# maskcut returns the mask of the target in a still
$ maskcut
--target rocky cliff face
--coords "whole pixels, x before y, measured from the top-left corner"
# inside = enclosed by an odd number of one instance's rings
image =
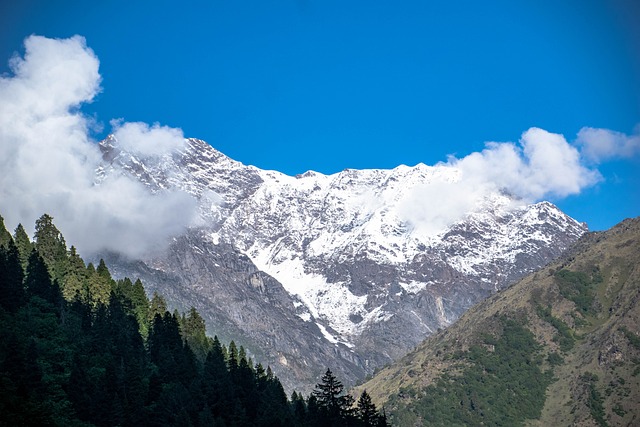
[[[420,221],[415,202],[424,186],[449,184],[459,179],[459,171],[449,166],[400,166],[391,170],[346,170],[330,176],[312,172],[294,177],[234,162],[201,140],[187,139],[183,148],[163,157],[145,158],[121,150],[113,137],[101,142],[105,162],[99,172],[100,180],[122,173],[144,182],[153,193],[175,188],[189,193],[199,201],[201,222],[184,236],[177,237],[166,254],[129,262],[114,256],[109,260],[115,275],[140,276],[150,289],[162,292],[173,305],[183,309],[193,305],[205,316],[211,332],[239,342],[272,366],[286,386],[308,391],[327,365],[349,384],[407,352],[431,333],[450,324],[473,304],[554,259],[587,229],[547,202],[527,206],[499,192],[483,198],[458,220],[434,226],[430,221]]]

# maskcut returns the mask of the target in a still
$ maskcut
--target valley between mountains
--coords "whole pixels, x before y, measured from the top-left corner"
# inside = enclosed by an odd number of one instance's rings
[[[424,187],[458,182],[461,172],[450,165],[399,167],[389,170],[346,170],[329,176],[311,171],[294,177],[237,163],[199,139],[186,139],[182,147],[162,156],[147,156],[124,150],[112,136],[100,143],[103,157],[97,183],[123,176],[143,182],[151,192],[183,191],[198,199],[198,217],[187,231],[175,237],[167,250],[133,259],[117,253],[101,253],[114,277],[141,278],[148,291],[163,294],[170,306],[186,312],[193,305],[204,317],[210,334],[216,334],[224,341],[234,340],[264,364],[269,364],[287,388],[308,392],[328,366],[348,385],[356,384],[382,367],[398,359],[433,334],[449,326],[473,305],[502,291],[520,279],[555,260],[588,230],[547,201],[530,205],[499,190],[465,202],[465,210],[453,224],[438,220],[438,208],[446,200],[430,200],[425,210]]]

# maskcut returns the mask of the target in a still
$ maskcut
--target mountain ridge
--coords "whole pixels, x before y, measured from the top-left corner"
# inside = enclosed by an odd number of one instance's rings
[[[182,148],[160,156],[143,156],[122,150],[111,136],[100,144],[104,161],[98,172],[98,183],[115,175],[125,175],[142,182],[153,192],[185,191],[198,200],[200,218],[196,226],[199,242],[191,246],[175,245],[165,254],[141,261],[162,270],[178,247],[194,256],[205,245],[212,245],[234,256],[246,256],[256,268],[276,280],[293,299],[285,305],[299,320],[291,318],[286,327],[306,329],[305,323],[313,324],[314,335],[337,353],[336,372],[343,375],[347,384],[402,355],[427,335],[449,324],[474,303],[507,286],[526,273],[542,266],[558,255],[587,230],[585,226],[568,217],[547,201],[526,206],[502,192],[487,193],[464,202],[472,211],[453,224],[442,225],[435,219],[442,211],[423,208],[417,201],[430,185],[447,186],[460,179],[458,170],[442,165],[399,166],[393,169],[347,170],[327,176],[313,171],[293,177],[274,171],[266,171],[234,161],[199,139],[187,139]],[[172,286],[185,288],[178,305],[185,305],[204,291],[197,278],[183,276],[178,282],[158,284],[159,288]],[[123,274],[136,273],[135,269],[119,268],[112,259],[110,264]],[[280,357],[274,353],[270,362],[277,370]],[[356,360],[358,369],[346,368]],[[287,382],[286,374],[282,370],[279,374]]]
[[[640,346],[638,323],[640,319],[638,284],[640,280],[640,217],[626,220],[606,232],[589,232],[555,262],[471,308],[447,329],[429,337],[415,349],[355,390],[366,389],[376,404],[385,404],[390,414],[395,414],[394,425],[416,425],[430,410],[429,395],[439,390],[443,378],[452,377],[456,383],[468,384],[464,366],[473,366],[472,348],[490,348],[500,339],[501,317],[520,319],[542,349],[537,363],[548,372],[553,372],[555,380],[549,382],[546,394],[537,416],[531,417],[528,425],[630,425],[638,421],[637,403],[640,398],[640,382],[637,377]],[[476,388],[470,385],[465,393],[476,393]],[[476,397],[475,407],[480,407],[482,398]],[[488,383],[490,375],[485,373],[487,377],[481,381]],[[436,425],[440,425],[438,419],[430,419]],[[521,424],[511,419],[510,425]]]

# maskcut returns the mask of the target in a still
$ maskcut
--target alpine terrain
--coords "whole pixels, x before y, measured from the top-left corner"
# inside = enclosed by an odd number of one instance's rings
[[[199,221],[184,234],[175,238],[167,251],[131,261],[117,254],[103,254],[114,276],[140,278],[149,290],[161,292],[172,306],[184,311],[193,305],[205,318],[209,332],[227,341],[234,339],[264,363],[271,365],[286,387],[308,392],[328,366],[347,384],[353,384],[380,367],[398,359],[432,333],[448,326],[471,306],[554,260],[588,230],[585,224],[578,223],[548,202],[527,205],[499,190],[477,200],[461,219],[452,223],[441,220],[418,221],[426,202],[416,203],[425,187],[458,182],[461,172],[450,165],[399,167],[389,170],[346,170],[329,176],[310,171],[296,177],[244,165],[229,158],[201,140],[187,139],[181,148],[163,156],[145,156],[122,149],[113,136],[100,143],[104,161],[98,172],[99,181],[123,174],[144,182],[152,192],[185,190],[199,201]],[[443,200],[429,200],[435,209]]]
[[[399,426],[429,425],[446,426],[468,425],[593,426],[634,426],[640,423],[640,226],[640,218],[626,220],[606,232],[588,233],[559,259],[507,289],[492,296],[469,310],[449,328],[431,336],[406,356],[378,373],[375,377],[360,387],[367,390],[376,404],[384,404],[393,424]]]

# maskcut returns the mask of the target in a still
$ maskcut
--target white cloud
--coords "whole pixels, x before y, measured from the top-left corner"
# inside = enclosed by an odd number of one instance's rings
[[[576,142],[581,147],[583,156],[591,162],[597,163],[614,158],[629,158],[640,154],[640,125],[637,125],[633,135],[627,135],[623,133],[605,129],[600,129],[588,127],[582,128],[579,132]]]
[[[194,219],[196,202],[184,193],[150,194],[142,184],[123,177],[104,181],[101,185],[95,185],[95,171],[102,159],[97,144],[89,138],[88,127],[92,122],[80,112],[80,106],[91,101],[100,90],[99,60],[80,36],[60,40],[31,36],[25,40],[25,58],[15,57],[10,61],[12,76],[0,77],[0,199],[0,213],[5,217],[7,226],[15,227],[20,221],[29,231],[40,214],[50,213],[70,244],[74,244],[85,255],[104,249],[117,250],[131,256],[138,256],[163,247],[171,236],[180,232]],[[181,131],[155,125],[151,127],[138,123],[118,123],[118,130],[124,133],[126,142],[134,147],[136,136],[141,140],[140,152],[159,152],[171,149],[182,136]],[[150,140],[157,137],[160,142],[154,147]]]
[[[522,134],[519,144],[489,142],[483,151],[473,153],[461,159],[451,157],[447,163],[440,163],[440,167],[455,169],[455,179],[441,180],[418,186],[408,193],[400,207],[402,219],[409,222],[417,231],[431,235],[443,230],[447,226],[459,220],[476,209],[492,195],[502,191],[514,196],[513,206],[525,204],[551,197],[561,198],[578,193],[601,180],[601,176],[597,170],[590,169],[582,164],[580,153],[562,135],[551,133],[539,128],[531,128]]]
[[[178,129],[160,125],[155,122],[152,127],[145,123],[139,122],[131,122],[123,123],[122,120],[112,120],[111,125],[113,129],[113,134],[118,142],[118,146],[126,151],[144,156],[161,156],[172,152],[184,146],[184,137],[182,131]]]
[[[504,190],[528,202],[540,200],[546,197],[564,197],[578,193],[584,188],[592,185],[599,181],[600,177],[599,173],[584,166],[577,149],[568,143],[562,135],[551,133],[539,128],[531,128],[522,134],[519,145],[511,143],[489,143],[481,153],[474,153],[462,159],[449,162],[462,170],[462,179],[475,181],[485,187]]]

